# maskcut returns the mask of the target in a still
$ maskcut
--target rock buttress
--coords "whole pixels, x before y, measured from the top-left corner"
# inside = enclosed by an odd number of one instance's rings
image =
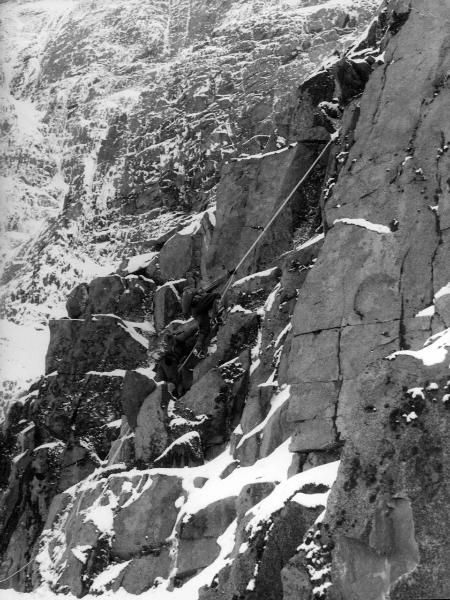
[[[324,208],[328,231],[319,258],[301,290],[293,318],[292,341],[288,359],[288,378],[293,390],[288,409],[298,428],[290,448],[296,451],[323,450],[345,442],[342,464],[328,510],[336,545],[333,557],[333,584],[328,597],[341,600],[430,597],[449,597],[450,582],[446,566],[448,554],[448,465],[449,449],[447,435],[449,415],[444,400],[448,359],[434,367],[414,356],[400,354],[391,361],[385,359],[395,351],[417,351],[432,333],[441,332],[446,325],[446,295],[438,292],[450,279],[448,218],[449,196],[446,174],[450,166],[447,151],[450,132],[446,117],[450,108],[448,76],[450,64],[448,26],[450,14],[447,2],[429,3],[419,1],[388,3],[390,23],[383,65],[377,65],[361,98],[352,100],[344,115],[341,136],[340,173]]]

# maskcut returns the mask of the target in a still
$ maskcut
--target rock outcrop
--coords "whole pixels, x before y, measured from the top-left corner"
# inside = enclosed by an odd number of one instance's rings
[[[45,375],[11,405],[1,431],[0,506],[0,588],[25,592],[40,589],[49,594],[91,597],[120,590],[158,600],[402,600],[450,597],[448,491],[450,382],[448,184],[450,134],[445,118],[450,108],[447,0],[387,0],[377,7],[373,1],[355,2],[351,11],[331,4],[275,7],[260,3],[133,3],[121,14],[98,2],[104,24],[96,51],[102,55],[104,79],[72,82],[65,90],[93,104],[71,104],[73,144],[80,143],[79,155],[64,165],[71,179],[62,214],[79,228],[74,249],[94,233],[106,256],[122,260],[109,274],[78,280],[66,299],[67,317],[51,319]],[[76,10],[61,20],[61,29],[45,50],[36,98],[42,103],[51,85],[56,91],[77,63],[83,71],[91,39],[77,35],[84,26]],[[91,129],[78,141],[78,114],[102,120],[103,136],[94,150]],[[289,201],[244,264],[235,267],[287,197]],[[104,50],[106,38],[125,48],[122,64]],[[100,81],[113,106],[110,112],[99,113]],[[144,83],[132,102],[123,103],[139,73]],[[306,58],[319,62],[332,48],[338,51],[314,71],[305,65]],[[87,150],[97,162],[86,185]],[[40,249],[54,249],[54,228]],[[144,21],[154,24],[151,37],[144,37]],[[58,110],[54,105],[48,111],[49,128]],[[136,42],[124,43],[133,30]],[[111,213],[101,212],[106,199]]]

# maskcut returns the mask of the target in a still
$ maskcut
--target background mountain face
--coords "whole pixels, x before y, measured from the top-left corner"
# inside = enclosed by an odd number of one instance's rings
[[[2,3],[2,174],[2,326],[4,399],[10,406],[1,430],[0,585],[12,599],[19,592],[82,596],[142,594],[156,600],[314,600],[376,600],[450,596],[448,532],[449,309],[448,212],[449,11],[446,0],[414,0],[368,1],[194,1],[165,2],[43,1]],[[182,305],[194,273],[205,287],[232,270],[322,150],[323,156],[239,270],[223,300],[224,308],[201,354],[189,352],[195,342],[196,320],[186,320]],[[17,389],[33,382],[19,398]]]

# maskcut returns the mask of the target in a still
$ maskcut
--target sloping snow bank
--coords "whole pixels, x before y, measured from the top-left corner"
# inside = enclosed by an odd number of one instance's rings
[[[49,341],[49,331],[46,326],[18,325],[4,319],[0,322],[0,419],[7,401],[11,396],[24,390],[35,380],[45,373],[45,357]]]
[[[301,492],[304,486],[311,483],[323,484],[330,488],[335,479],[339,463],[335,462],[320,466],[288,478],[288,471],[292,458],[287,440],[269,456],[248,467],[238,467],[222,480],[221,475],[233,459],[228,450],[206,465],[191,468],[153,469],[145,471],[132,470],[127,473],[113,474],[105,481],[119,477],[129,477],[129,482],[125,483],[130,489],[138,483],[136,491],[121,508],[136,501],[152,483],[152,475],[160,474],[177,475],[183,479],[183,487],[186,493],[185,502],[180,502],[177,522],[184,520],[223,497],[237,495],[246,484],[259,481],[272,481],[278,484],[272,493],[248,511],[251,518],[246,528],[250,534],[254,533],[278,511],[290,499],[304,506],[326,506],[328,492],[311,494]],[[232,553],[235,546],[238,523],[235,519],[217,540],[221,550],[218,557],[209,565],[182,586],[171,591],[167,589],[170,581],[161,579],[159,586],[148,590],[139,596],[149,600],[196,600],[200,588],[210,585],[216,574],[232,561]],[[128,563],[112,565],[100,575],[96,583],[97,591],[102,592],[101,599],[130,600],[138,597],[120,589],[115,592],[105,590],[105,586],[112,582]],[[58,600],[62,596],[52,592],[45,584],[31,593],[20,593],[10,590],[0,590],[0,600]],[[118,500],[108,488],[109,504],[104,504],[104,494],[88,511],[95,512],[95,518],[99,517],[100,500],[106,512],[103,516],[101,530],[111,533],[114,507],[118,507]],[[100,483],[92,477],[65,492],[73,497]],[[203,488],[195,488],[193,481],[199,475],[207,477],[208,481]],[[47,584],[51,584],[56,574],[48,559]],[[138,481],[132,481],[137,474],[150,476],[142,488]],[[64,595],[65,600],[75,600],[74,595]],[[99,596],[89,594],[83,598],[91,600]],[[84,514],[85,518],[93,519],[94,514]]]

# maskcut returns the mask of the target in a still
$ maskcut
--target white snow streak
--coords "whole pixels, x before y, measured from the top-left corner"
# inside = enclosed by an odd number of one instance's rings
[[[354,219],[348,218],[342,218],[340,219],[336,219],[333,224],[335,225],[339,223],[353,225],[364,228],[371,231],[382,234],[387,234],[392,233],[390,229],[386,226],[381,224],[377,224],[373,223],[361,218]]]

